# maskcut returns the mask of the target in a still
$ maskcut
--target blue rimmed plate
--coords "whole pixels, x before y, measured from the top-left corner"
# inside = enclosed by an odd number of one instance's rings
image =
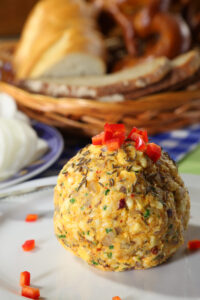
[[[0,182],[0,189],[2,189],[12,185],[14,185],[27,180],[34,177],[42,172],[48,168],[58,159],[61,154],[63,150],[64,144],[63,139],[60,133],[54,128],[45,124],[34,121],[32,125],[36,132],[39,137],[47,142],[49,150],[38,160],[32,163],[18,172],[14,175],[8,179],[1,181]]]

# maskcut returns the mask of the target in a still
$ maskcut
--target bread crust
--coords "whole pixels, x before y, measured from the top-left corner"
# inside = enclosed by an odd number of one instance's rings
[[[20,84],[26,89],[30,91],[56,97],[78,97],[94,99],[116,95],[121,95],[123,99],[133,99],[164,90],[176,89],[188,82],[195,79],[200,67],[200,54],[196,49],[182,55],[171,61],[164,58],[159,58],[155,59],[151,62],[119,72],[109,75],[100,76],[93,80],[90,76],[83,79],[79,78],[67,78],[60,80],[51,79],[35,80],[26,80]],[[129,78],[124,79],[128,72],[130,72]],[[145,72],[139,71],[142,67]],[[149,69],[147,66],[149,63]],[[94,84],[95,82],[100,84]]]
[[[59,61],[69,53],[76,52],[76,51],[90,54],[103,60],[105,57],[105,48],[102,36],[96,29],[95,14],[90,5],[80,0],[41,0],[34,8],[31,12],[24,27],[13,61],[17,78],[36,78],[42,75],[42,72],[49,69],[54,64]],[[45,56],[50,50],[52,59],[46,60]],[[67,36],[68,38],[61,43],[61,41]],[[90,46],[92,41],[93,47]]]

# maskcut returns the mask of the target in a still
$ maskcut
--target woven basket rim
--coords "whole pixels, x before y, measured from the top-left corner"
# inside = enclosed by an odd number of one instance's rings
[[[115,123],[123,121],[129,130],[132,126],[145,127],[151,133],[163,132],[169,129],[179,128],[190,124],[200,122],[200,90],[174,91],[159,93],[141,97],[135,100],[125,100],[121,102],[104,102],[96,100],[64,97],[59,98],[51,97],[44,95],[31,93],[21,88],[5,82],[0,81],[0,90],[9,94],[15,98],[19,108],[31,117],[50,125],[63,128],[67,130],[72,128],[83,131],[85,134],[90,136],[95,134],[102,130],[105,122]],[[0,60],[2,55],[12,63],[12,50],[16,45],[17,41],[10,40],[0,44]]]

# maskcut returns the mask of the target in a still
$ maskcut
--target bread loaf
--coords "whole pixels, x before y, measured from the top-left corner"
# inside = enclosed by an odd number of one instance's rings
[[[17,78],[57,77],[87,75],[99,75],[104,73],[106,68],[104,63],[105,55],[105,49],[103,40],[101,34],[96,30],[95,13],[90,5],[81,0],[41,0],[36,5],[32,11],[24,27],[13,61]]]

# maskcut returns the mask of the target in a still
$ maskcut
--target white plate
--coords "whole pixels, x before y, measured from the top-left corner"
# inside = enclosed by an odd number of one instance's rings
[[[41,158],[27,166],[15,174],[11,177],[5,180],[0,181],[0,190],[27,180],[34,177],[47,169],[58,159],[62,152],[63,151],[64,143],[63,139],[60,133],[54,128],[45,124],[36,121],[32,121],[32,125],[36,132],[39,137],[47,142],[48,146],[48,151]]]
[[[186,299],[200,299],[200,251],[188,253],[186,250],[186,245],[182,246],[175,256],[166,263],[158,267],[147,270],[137,271],[128,271],[120,273],[106,272],[99,271],[89,266],[84,262],[67,251],[60,245],[54,235],[53,226],[53,190],[51,190],[5,200],[0,202],[0,300],[11,300],[22,299],[20,296],[19,277],[21,271],[27,270],[31,272],[32,280],[32,285],[39,287],[41,294],[41,299],[62,300],[112,300],[112,297],[118,295],[124,300],[163,300],[167,299],[171,300]],[[200,176],[188,175],[184,175],[183,177],[189,189],[191,197],[191,218],[189,228],[186,234],[186,241],[193,239],[200,239],[200,204],[199,200],[200,190]],[[23,252],[21,246],[26,239],[35,239],[37,245],[35,250],[31,252]],[[56,177],[54,177],[23,184],[21,186],[32,186],[43,183],[50,184],[56,182]],[[38,213],[40,217],[38,221],[34,223],[26,223],[24,219],[27,213]]]

